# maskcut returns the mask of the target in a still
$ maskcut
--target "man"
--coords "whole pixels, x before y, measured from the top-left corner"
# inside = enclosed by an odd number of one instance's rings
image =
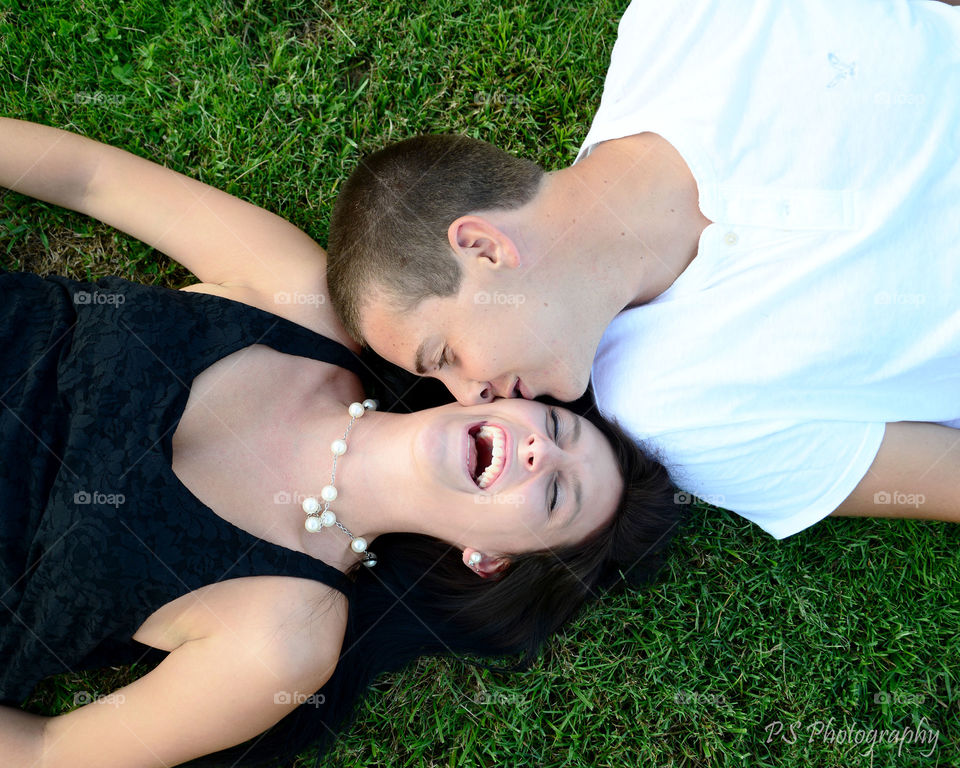
[[[832,514],[960,520],[960,123],[960,13],[939,3],[854,1],[656,4],[636,1],[623,17],[598,113],[575,165],[550,174],[483,143],[460,137],[422,137],[393,145],[363,161],[344,187],[331,224],[329,278],[332,299],[349,331],[390,361],[417,373],[441,379],[462,403],[514,396],[574,399],[584,392],[592,372],[598,406],[661,456],[679,486],[753,520],[780,539]]]

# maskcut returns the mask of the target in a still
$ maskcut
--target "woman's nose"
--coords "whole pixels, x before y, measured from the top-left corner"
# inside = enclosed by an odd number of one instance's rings
[[[552,468],[562,459],[562,452],[552,441],[541,435],[531,434],[523,439],[519,452],[519,459],[524,467],[533,474],[544,468]]]

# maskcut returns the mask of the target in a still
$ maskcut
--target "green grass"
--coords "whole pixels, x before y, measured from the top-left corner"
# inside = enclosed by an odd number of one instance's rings
[[[450,661],[425,660],[382,681],[365,701],[358,721],[329,758],[329,765],[464,766],[954,766],[960,764],[957,687],[960,680],[960,534],[954,525],[832,519],[781,543],[729,513],[700,506],[660,583],[651,590],[605,600],[589,609],[528,673],[503,678]],[[146,156],[279,213],[323,243],[336,189],[362,152],[421,131],[455,131],[485,138],[555,169],[570,163],[595,111],[623,2],[483,4],[459,1],[279,3],[135,0],[124,4],[79,0],[75,3],[0,3],[0,111],[4,114],[67,128]],[[0,198],[0,265],[83,278],[110,274],[177,287],[191,276],[143,244],[75,214],[7,193]],[[51,679],[39,687],[30,707],[50,714],[70,708],[82,691],[105,693],[130,677],[127,671]],[[838,742],[812,730],[832,718],[835,731],[923,728],[939,731],[939,743],[866,746]]]

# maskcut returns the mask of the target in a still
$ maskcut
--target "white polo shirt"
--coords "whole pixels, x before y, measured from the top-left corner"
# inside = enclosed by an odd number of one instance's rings
[[[661,454],[678,486],[754,521],[778,539],[792,534],[827,516],[853,491],[875,458],[888,421],[930,421],[960,428],[960,11],[938,2],[863,0],[633,1],[622,19],[599,109],[578,160],[599,142],[648,131],[658,133],[678,150],[697,180],[701,210],[713,223],[703,232],[697,256],[668,290],[649,303],[621,313],[606,330],[593,365],[593,382],[600,409]]]

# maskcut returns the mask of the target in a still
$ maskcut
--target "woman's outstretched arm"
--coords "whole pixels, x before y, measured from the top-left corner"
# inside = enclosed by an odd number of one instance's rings
[[[322,248],[301,230],[272,213],[167,168],[127,152],[66,131],[14,119],[0,118],[0,186],[90,215],[153,246],[190,270],[205,284],[223,288],[217,292],[285,316],[298,315],[289,319],[352,345],[326,298],[326,254]],[[294,293],[309,297],[299,305],[289,297]]]
[[[42,751],[45,725],[49,719],[10,707],[0,706],[0,752],[4,757],[6,764],[13,766],[34,766],[38,768],[42,765]]]
[[[214,604],[198,603],[192,610],[205,614],[207,623],[220,627],[214,634],[186,641],[173,650],[156,669],[121,689],[63,715],[40,719],[14,709],[0,707],[0,748],[4,768],[166,768],[249,740],[282,719],[327,682],[337,663],[346,623],[346,601],[338,597],[325,610],[316,610],[317,600],[307,601],[292,596],[327,594],[328,588],[319,593],[312,584],[306,593],[298,586],[276,591],[276,606],[255,602],[243,616],[221,614]],[[33,730],[29,740],[20,738],[18,728],[25,723]]]

